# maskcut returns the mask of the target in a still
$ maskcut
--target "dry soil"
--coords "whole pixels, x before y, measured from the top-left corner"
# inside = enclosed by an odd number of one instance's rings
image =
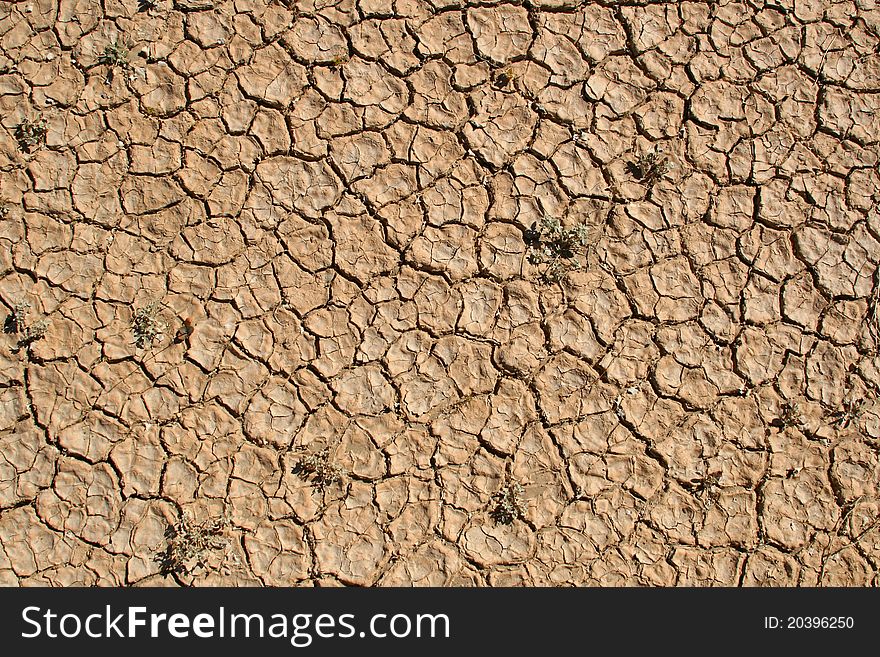
[[[6,585],[877,585],[880,581],[880,305],[880,5],[876,0],[751,2],[358,0],[27,0],[0,3],[0,308],[6,320],[0,340],[0,582]]]

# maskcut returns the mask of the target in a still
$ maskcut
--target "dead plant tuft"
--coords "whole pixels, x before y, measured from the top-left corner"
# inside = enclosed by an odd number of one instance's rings
[[[627,163],[627,171],[639,181],[651,187],[670,170],[671,166],[668,158],[658,146],[639,156],[634,162]]]
[[[218,556],[219,562],[224,559],[216,554],[222,552],[226,549],[229,539],[225,534],[231,523],[226,515],[218,519],[196,523],[188,512],[182,512],[176,522],[167,528],[165,535],[169,545],[157,556],[163,574],[190,574],[200,568],[210,569],[212,565],[208,562],[212,555]]]
[[[304,478],[310,478],[315,485],[322,490],[342,480],[346,472],[340,466],[332,462],[329,455],[329,447],[321,451],[301,458],[293,468],[292,472]]]
[[[803,425],[803,419],[800,407],[797,402],[785,401],[782,405],[780,417],[776,418],[771,422],[771,426],[781,429]]]
[[[490,514],[493,520],[497,523],[508,525],[513,523],[516,519],[523,519],[525,515],[525,504],[523,498],[525,492],[523,486],[516,482],[508,482],[499,491],[495,493],[492,499],[495,505]]]
[[[530,251],[528,257],[530,263],[543,266],[541,277],[545,282],[552,283],[561,280],[569,271],[581,269],[583,265],[581,258],[589,243],[589,231],[586,225],[580,224],[565,229],[558,219],[544,217],[539,227],[536,221],[525,233],[525,242]]]
[[[15,137],[22,151],[29,153],[35,148],[45,143],[48,130],[47,120],[43,117],[39,117],[35,120],[24,119],[15,129]]]
[[[167,323],[162,320],[158,317],[158,312],[160,307],[160,303],[155,301],[142,308],[136,310],[132,323],[132,331],[135,338],[135,345],[142,349],[152,345],[168,328]]]
[[[9,334],[16,333],[25,333],[27,324],[26,321],[27,314],[31,307],[31,303],[25,300],[18,303],[13,307],[12,311],[6,318],[4,324],[4,332]]]

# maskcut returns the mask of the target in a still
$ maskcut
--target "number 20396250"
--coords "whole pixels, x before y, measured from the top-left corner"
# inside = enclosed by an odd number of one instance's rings
[[[769,616],[764,616],[764,629],[853,629],[854,625],[854,619],[850,616],[789,616],[785,617]]]

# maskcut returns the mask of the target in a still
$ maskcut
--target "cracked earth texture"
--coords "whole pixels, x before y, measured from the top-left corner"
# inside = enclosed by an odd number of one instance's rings
[[[0,342],[0,583],[7,585],[878,585],[880,581],[880,357],[880,174],[880,4],[875,0],[765,3],[388,0],[31,0],[0,3],[0,312],[8,316]],[[581,231],[584,249],[556,281],[532,257],[534,231],[546,218]],[[163,570],[171,527],[185,514],[181,538],[208,526],[204,562]]]

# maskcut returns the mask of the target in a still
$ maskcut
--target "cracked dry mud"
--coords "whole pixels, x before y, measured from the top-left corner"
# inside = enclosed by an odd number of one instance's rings
[[[388,0],[157,0],[28,0],[0,5],[0,311],[8,316],[0,342],[0,583],[7,585],[336,585],[877,585],[880,581],[880,342],[880,4],[875,0],[759,3]],[[579,232],[576,247],[540,244],[545,219]],[[547,280],[547,257],[564,268],[558,280]]]

